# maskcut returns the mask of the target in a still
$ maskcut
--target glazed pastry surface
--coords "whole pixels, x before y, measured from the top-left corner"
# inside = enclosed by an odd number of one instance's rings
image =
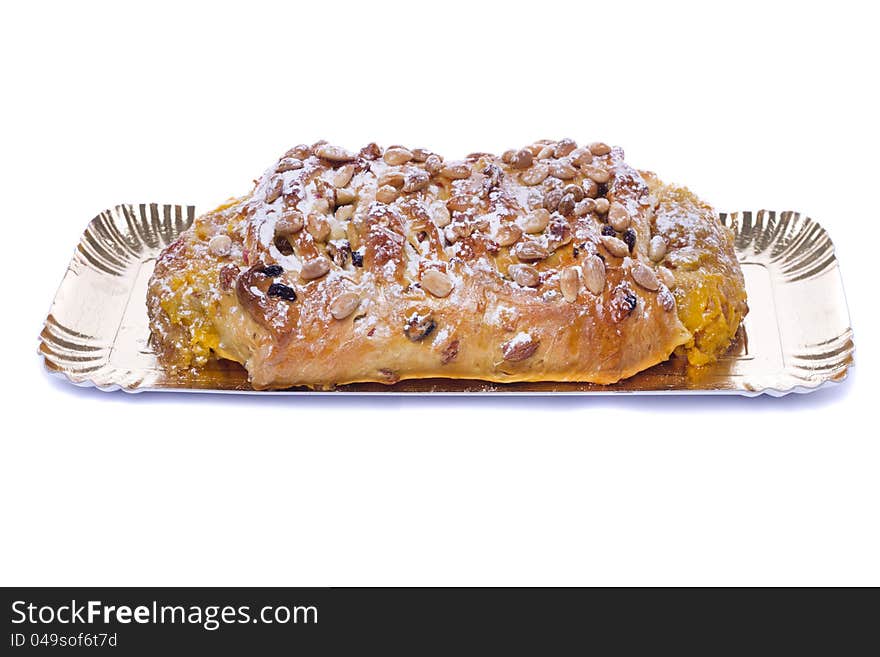
[[[147,302],[154,346],[162,363],[170,369],[200,368],[211,358],[227,358],[245,365],[254,388],[326,387],[355,382],[393,383],[406,378],[461,378],[494,381],[576,381],[610,384],[668,359],[675,351],[697,366],[713,361],[728,348],[747,309],[742,275],[733,248],[732,233],[720,223],[714,210],[683,188],[664,184],[653,174],[635,170],[625,162],[623,151],[598,142],[583,147],[568,139],[539,142],[495,156],[479,152],[454,162],[424,149],[370,145],[355,153],[322,142],[294,147],[260,177],[252,192],[199,217],[159,258],[149,285]]]

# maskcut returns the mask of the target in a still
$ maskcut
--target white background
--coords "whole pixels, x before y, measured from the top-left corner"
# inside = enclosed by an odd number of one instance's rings
[[[335,2],[264,4],[13,3],[5,5],[0,23],[3,308],[2,437],[0,468],[0,583],[28,585],[695,584],[880,584],[880,446],[877,439],[878,160],[877,21],[856,3],[627,4]],[[788,398],[320,399],[105,393],[78,389],[44,374],[34,350],[41,324],[79,236],[92,215],[118,202],[191,202],[203,210],[240,192],[290,145],[326,138],[352,149],[371,141],[430,147],[452,158],[475,150],[500,151],[542,137],[623,144],[632,163],[688,185],[720,209],[799,209],[822,221],[835,240],[856,333],[856,367],[843,387]]]

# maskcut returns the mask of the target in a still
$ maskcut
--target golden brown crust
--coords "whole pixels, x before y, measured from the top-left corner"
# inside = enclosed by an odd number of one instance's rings
[[[162,362],[171,367],[201,366],[212,355],[243,362],[255,387],[327,386],[360,381],[394,382],[403,378],[448,377],[506,382],[548,380],[612,383],[666,359],[678,346],[714,358],[727,346],[745,310],[742,279],[728,235],[710,208],[691,196],[625,164],[622,151],[599,144],[579,148],[570,140],[540,142],[498,158],[482,153],[451,163],[426,150],[370,145],[355,154],[323,143],[293,148],[261,177],[252,193],[203,216],[161,255],[149,287],[148,306],[155,343]],[[725,328],[709,323],[690,330],[680,307],[690,308],[699,282],[725,276],[727,283],[717,286]],[[690,249],[708,251],[694,267],[680,255]]]

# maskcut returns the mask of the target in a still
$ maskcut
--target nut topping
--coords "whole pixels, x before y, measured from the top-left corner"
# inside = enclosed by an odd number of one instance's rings
[[[595,201],[591,198],[586,198],[575,205],[574,214],[579,217],[583,217],[592,212],[596,210],[596,205]]]
[[[554,157],[559,158],[569,155],[576,147],[576,143],[572,139],[564,138],[558,142],[554,151]]]
[[[406,175],[404,185],[403,183],[402,191],[406,193],[411,193],[425,189],[428,185],[430,181],[430,177],[428,173],[420,169],[416,169]]]
[[[659,262],[663,260],[666,254],[667,246],[665,239],[661,235],[656,235],[651,238],[649,245],[648,254],[650,259],[655,262]]]
[[[271,183],[266,193],[265,202],[270,204],[279,198],[283,189],[284,179],[278,175]]]
[[[540,184],[548,177],[550,170],[546,164],[540,163],[523,172],[520,176],[521,182],[525,185],[532,186]]]
[[[303,167],[303,161],[297,158],[285,158],[280,161],[278,166],[276,169],[276,173],[281,173],[290,171],[297,170]]]
[[[301,277],[306,280],[311,280],[319,278],[325,275],[331,269],[331,263],[327,258],[319,256],[319,257],[309,260],[303,263],[300,273]]]
[[[212,255],[220,257],[228,255],[231,251],[232,241],[228,235],[222,234],[214,235],[209,242],[208,247],[209,251]]]
[[[412,159],[413,155],[411,151],[402,147],[391,147],[386,150],[384,154],[383,159],[387,164],[395,166],[404,164]]]
[[[436,269],[429,269],[422,273],[421,278],[421,284],[424,289],[436,297],[443,298],[450,294],[454,286],[450,277],[446,274]]]
[[[625,257],[630,253],[628,245],[620,239],[607,235],[602,235],[600,238],[601,244],[613,255],[619,257]]]
[[[413,161],[421,163],[425,162],[432,153],[428,150],[423,148],[413,148],[412,151],[412,157]]]
[[[630,269],[630,274],[635,282],[642,287],[650,291],[657,291],[659,287],[659,281],[654,271],[650,268],[639,262],[635,262]]]
[[[581,285],[580,273],[578,267],[571,266],[564,269],[560,275],[560,289],[565,300],[570,303],[576,301]]]
[[[533,234],[542,233],[550,222],[550,212],[546,209],[542,208],[533,211],[527,216],[523,223],[523,228],[526,233]]]
[[[352,204],[355,200],[355,194],[352,190],[345,188],[347,189],[340,189],[336,190],[336,197],[335,201],[337,206],[344,206]]]
[[[568,184],[562,189],[563,195],[572,195],[575,203],[579,202],[584,199],[585,195],[584,189],[580,185],[574,184]]]
[[[595,212],[600,215],[606,215],[610,208],[610,202],[605,198],[596,198],[594,204],[595,202]]]
[[[347,240],[339,239],[329,243],[327,247],[327,253],[331,258],[334,263],[340,267],[345,267],[348,263],[351,256],[351,251],[350,244]]]
[[[500,226],[495,237],[495,242],[502,247],[507,247],[513,245],[519,240],[523,233],[522,229],[517,225],[513,223],[507,223]]]
[[[539,151],[535,157],[539,160],[545,160],[553,157],[554,149],[551,145],[544,145]]]
[[[431,219],[438,228],[442,228],[448,226],[451,221],[451,216],[449,211],[445,205],[441,204],[436,204],[431,207],[430,212]]]
[[[529,265],[521,264],[513,264],[508,267],[508,274],[515,283],[523,287],[537,287],[540,282],[540,274],[535,268]]]
[[[521,149],[514,154],[511,164],[512,164],[513,168],[523,170],[528,169],[532,165],[534,158],[532,152],[526,149]]]
[[[316,148],[315,153],[320,158],[336,163],[349,162],[355,159],[355,156],[351,153],[344,149],[324,143]]]
[[[671,289],[675,286],[675,280],[674,276],[671,271],[667,268],[663,266],[659,266],[657,269],[657,273],[658,277],[662,283]]]
[[[354,164],[349,163],[339,168],[333,176],[333,183],[336,188],[344,188],[351,180],[354,174],[355,168]]]
[[[589,145],[589,149],[592,154],[596,156],[601,156],[606,155],[611,152],[610,146],[602,142],[594,142]]]
[[[550,175],[561,180],[568,180],[574,178],[577,174],[577,170],[572,166],[565,162],[561,161],[559,162],[555,162],[550,165]]]
[[[303,216],[301,212],[292,209],[291,211],[285,212],[281,219],[277,221],[275,228],[275,235],[286,237],[296,234],[303,228],[304,222]]]
[[[675,298],[669,288],[664,286],[660,290],[657,296],[661,306],[665,311],[670,312],[675,309]]]
[[[582,269],[584,276],[584,283],[588,290],[595,295],[601,294],[604,288],[605,284],[606,273],[604,261],[597,255],[589,255],[583,262]]]
[[[549,190],[544,197],[543,206],[547,211],[552,212],[556,211],[563,196],[562,190],[558,189]]]
[[[600,167],[589,165],[585,165],[583,170],[587,177],[599,184],[607,183],[610,179],[610,173],[605,169]]]
[[[630,216],[625,206],[619,202],[615,202],[610,205],[608,212],[608,222],[615,230],[621,232],[626,230],[630,226],[631,220]]]
[[[502,353],[504,360],[511,362],[517,362],[525,360],[532,356],[539,346],[539,341],[535,340],[527,333],[521,332],[502,346]]]
[[[397,198],[399,193],[397,189],[390,185],[384,185],[377,190],[376,195],[376,200],[382,203],[389,204],[394,202]]]
[[[443,166],[442,160],[439,156],[435,154],[430,154],[427,158],[425,162],[425,169],[431,176],[438,174],[441,170]]]
[[[439,172],[441,176],[452,179],[464,179],[470,177],[471,171],[469,165],[463,162],[452,162],[441,168]]]
[[[562,198],[557,208],[558,212],[564,216],[569,216],[573,214],[576,206],[575,196],[572,194],[565,194]]]
[[[571,152],[571,161],[573,165],[581,166],[592,163],[593,159],[592,155],[588,148],[578,148]]]
[[[358,294],[354,292],[346,292],[339,295],[330,305],[330,314],[337,320],[341,320],[351,315],[357,308],[360,303],[360,298]]]
[[[400,171],[396,170],[388,170],[378,177],[377,184],[378,187],[388,186],[389,185],[398,189],[402,188],[405,182],[404,174]]]
[[[328,239],[331,229],[330,224],[325,215],[309,214],[306,220],[306,229],[316,242],[322,242]]]
[[[548,250],[539,243],[535,241],[526,241],[518,243],[514,248],[514,252],[517,258],[523,262],[535,262],[543,260],[550,256]]]

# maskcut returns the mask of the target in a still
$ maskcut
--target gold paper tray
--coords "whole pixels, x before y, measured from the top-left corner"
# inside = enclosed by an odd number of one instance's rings
[[[853,362],[852,332],[839,270],[831,240],[818,222],[796,212],[759,211],[721,214],[722,220],[736,232],[736,249],[745,275],[750,311],[729,354],[711,367],[690,368],[680,359],[673,359],[612,386],[570,383],[530,383],[504,384],[442,379],[404,381],[392,386],[365,384],[343,386],[327,393],[299,389],[260,393],[250,389],[244,368],[227,361],[216,362],[196,374],[173,376],[162,370],[150,346],[145,302],[147,283],[159,252],[191,224],[196,214],[193,206],[145,204],[119,205],[98,215],[89,223],[63,279],[41,333],[39,349],[47,369],[79,385],[93,385],[105,390],[175,390],[245,392],[255,394],[446,394],[467,393],[496,394],[727,393],[750,395],[812,391],[827,383],[842,381]]]

